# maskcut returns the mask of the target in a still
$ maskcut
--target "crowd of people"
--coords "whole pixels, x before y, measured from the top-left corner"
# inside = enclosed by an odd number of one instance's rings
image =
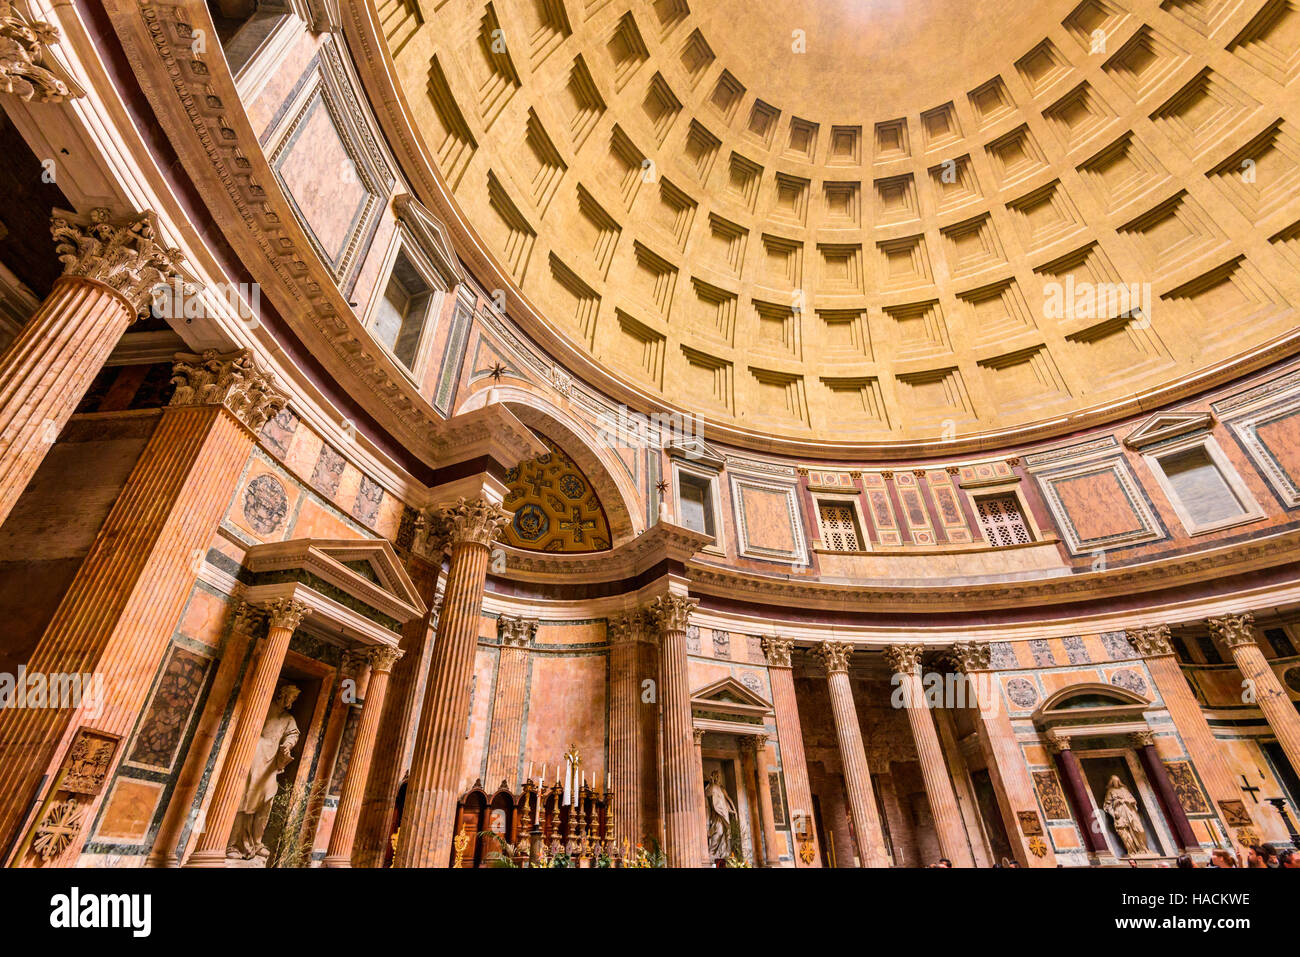
[[[1300,852],[1292,848],[1278,849],[1269,845],[1249,845],[1241,848],[1238,854],[1234,856],[1230,849],[1216,848],[1211,854],[1209,862],[1202,866],[1210,868],[1300,868]],[[1190,855],[1184,854],[1177,858],[1176,866],[1180,868],[1193,868],[1198,866]]]

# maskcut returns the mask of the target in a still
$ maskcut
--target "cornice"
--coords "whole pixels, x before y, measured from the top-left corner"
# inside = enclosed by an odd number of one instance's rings
[[[507,576],[511,580],[573,584],[613,582],[629,579],[646,571],[665,560],[685,564],[705,545],[712,541],[711,537],[684,527],[661,521],[647,529],[644,533],[611,550],[588,553],[557,553],[528,551],[508,546],[499,546],[505,551]]]
[[[344,35],[368,100],[403,173],[422,202],[447,223],[454,248],[482,288],[504,291],[509,318],[529,337],[573,375],[637,411],[683,415],[686,411],[608,371],[546,319],[479,239],[441,175],[396,76],[395,65],[384,40],[374,0],[360,0],[347,4],[342,15]],[[1251,373],[1300,351],[1299,327],[1232,358],[1119,401],[1079,410],[1046,420],[944,440],[939,438],[874,442],[834,442],[818,436],[778,436],[698,416],[706,439],[744,449],[816,461],[899,460],[974,454],[1016,448],[1116,422],[1185,399]]]

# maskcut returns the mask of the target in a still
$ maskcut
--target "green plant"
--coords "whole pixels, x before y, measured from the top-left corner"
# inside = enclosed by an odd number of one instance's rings
[[[478,836],[482,840],[490,838],[496,842],[501,851],[501,855],[488,863],[488,867],[499,868],[518,868],[515,858],[521,854],[521,845],[508,843],[501,835],[494,831],[485,830],[480,832]]]

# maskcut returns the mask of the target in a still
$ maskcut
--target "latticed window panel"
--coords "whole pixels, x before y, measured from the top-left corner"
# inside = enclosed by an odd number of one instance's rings
[[[995,547],[1001,547],[1028,543],[1033,540],[1021,511],[1018,499],[1015,495],[982,497],[976,501],[977,512],[981,528],[988,544]]]
[[[821,536],[825,547],[830,550],[852,552],[861,550],[861,539],[852,504],[819,503],[821,531]]]

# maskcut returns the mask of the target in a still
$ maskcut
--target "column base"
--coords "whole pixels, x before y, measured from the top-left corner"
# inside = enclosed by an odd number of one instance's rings
[[[322,866],[325,868],[335,869],[336,868],[351,868],[351,863],[350,858],[341,856],[327,856],[324,860]]]
[[[225,850],[216,851],[206,850],[204,851],[195,851],[184,865],[184,868],[209,869],[225,868],[228,864]]]

